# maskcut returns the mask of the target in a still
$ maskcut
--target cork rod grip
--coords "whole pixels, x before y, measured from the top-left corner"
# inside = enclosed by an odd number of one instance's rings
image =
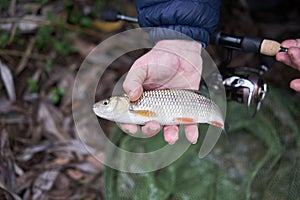
[[[266,55],[270,56],[274,56],[279,52],[281,45],[281,44],[276,41],[272,40],[264,39],[261,44],[260,51],[260,53]]]

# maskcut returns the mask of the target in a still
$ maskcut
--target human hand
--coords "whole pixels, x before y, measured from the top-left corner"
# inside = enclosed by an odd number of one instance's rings
[[[276,59],[279,61],[283,62],[283,63],[292,67],[299,70],[300,72],[300,39],[292,39],[290,40],[286,40],[280,44],[284,47],[288,48],[288,53],[282,52],[281,52],[276,55]],[[293,89],[298,92],[300,92],[300,79],[296,79],[292,81],[291,80],[290,87]]]
[[[142,94],[144,89],[148,90],[163,89],[189,89],[198,90],[202,72],[201,43],[195,41],[181,40],[162,40],[157,43],[148,53],[136,60],[129,71],[123,84],[123,88],[128,95],[130,100],[133,101],[137,100]],[[178,126],[164,126],[164,140],[170,144],[174,144],[178,139]],[[147,136],[152,136],[158,133],[160,129],[160,125],[156,121],[151,121],[143,125],[141,129],[143,134]],[[193,144],[197,142],[198,136],[198,128],[196,124],[184,126],[186,138]],[[132,134],[136,133],[138,129],[137,125],[131,124],[121,124],[121,128],[125,131]]]

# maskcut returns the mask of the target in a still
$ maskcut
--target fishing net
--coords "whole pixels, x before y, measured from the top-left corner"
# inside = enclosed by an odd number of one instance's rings
[[[272,88],[261,111],[253,118],[248,115],[247,110],[243,105],[232,102],[228,103],[227,118],[229,125],[229,140],[224,136],[220,138],[217,144],[209,155],[201,159],[197,156],[204,135],[202,134],[197,145],[191,146],[180,158],[170,165],[157,171],[146,173],[127,173],[114,170],[106,167],[104,182],[106,186],[105,191],[107,199],[223,199],[299,199],[300,193],[300,158],[299,115],[300,109],[293,94],[287,93],[283,95],[282,91]],[[129,151],[153,151],[165,145],[162,139],[162,132],[154,137],[137,142],[138,138],[134,138],[123,134],[117,128],[111,139]],[[200,134],[205,132],[207,125],[199,125]],[[179,138],[184,139],[182,131]]]

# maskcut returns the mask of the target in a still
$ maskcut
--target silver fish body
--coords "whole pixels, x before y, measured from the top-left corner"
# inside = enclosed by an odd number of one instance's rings
[[[141,98],[133,102],[129,101],[128,96],[116,96],[100,101],[93,106],[93,110],[97,116],[106,119],[117,122],[124,123],[138,124],[142,125],[149,121],[156,121],[162,125],[194,124],[197,123],[207,123],[224,129],[224,119],[220,109],[214,102],[201,94],[197,91],[187,90],[153,90],[149,91],[145,91],[142,95]]]

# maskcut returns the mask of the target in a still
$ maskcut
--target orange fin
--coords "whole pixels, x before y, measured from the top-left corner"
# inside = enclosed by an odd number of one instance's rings
[[[152,111],[146,110],[137,110],[133,111],[134,113],[140,116],[145,117],[155,117],[156,115],[156,113]]]
[[[221,123],[216,121],[210,121],[209,124],[210,124],[217,127],[222,128],[225,126]]]
[[[177,117],[175,120],[180,123],[196,123],[195,120],[191,118]]]

